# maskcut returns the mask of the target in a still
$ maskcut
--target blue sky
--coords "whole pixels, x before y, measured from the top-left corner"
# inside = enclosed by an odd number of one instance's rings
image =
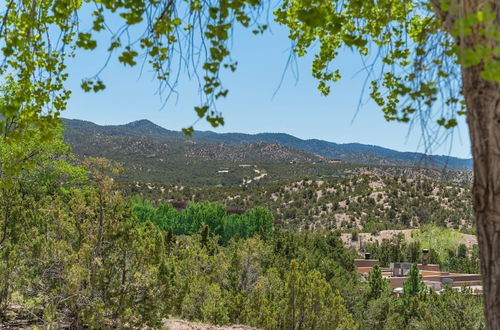
[[[274,93],[279,85],[289,54],[290,43],[285,29],[275,24],[271,24],[271,30],[261,36],[256,36],[245,30],[237,30],[232,45],[232,57],[239,62],[238,71],[224,75],[224,84],[229,90],[228,98],[217,103],[225,118],[225,126],[215,129],[203,121],[196,124],[195,129],[222,132],[258,133],[263,132],[285,132],[304,139],[314,138],[340,143],[356,142],[377,145],[402,151],[425,151],[420,127],[385,121],[380,110],[371,102],[367,102],[357,111],[360,98],[367,101],[367,95],[361,95],[361,87],[365,78],[360,57],[346,49],[335,63],[343,73],[343,79],[333,86],[331,94],[327,97],[321,96],[310,73],[310,58],[297,59],[298,80],[289,69],[281,86],[273,98]],[[177,89],[179,94],[162,107],[162,101],[156,93],[157,83],[147,69],[140,74],[140,68],[125,67],[116,60],[110,62],[101,76],[107,86],[106,90],[97,94],[83,92],[80,88],[81,79],[95,74],[104,62],[104,53],[95,52],[80,52],[75,60],[70,63],[70,78],[67,85],[73,92],[67,111],[62,115],[67,118],[88,120],[100,124],[122,124],[141,119],[147,119],[167,129],[178,130],[191,125],[197,118],[193,107],[200,104],[196,84],[183,77]],[[451,138],[429,151],[435,154],[446,154],[466,158],[470,157],[470,144],[466,125],[463,119]]]

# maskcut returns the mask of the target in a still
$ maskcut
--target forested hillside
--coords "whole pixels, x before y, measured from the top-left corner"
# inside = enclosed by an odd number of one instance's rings
[[[469,197],[470,171],[401,166],[359,165],[329,160],[322,156],[277,144],[257,142],[245,135],[234,134],[226,135],[227,139],[233,139],[233,143],[223,142],[216,133],[197,133],[194,139],[185,138],[180,133],[166,130],[148,121],[140,121],[120,126],[100,126],[87,122],[66,120],[67,129],[65,138],[79,157],[94,156],[110,158],[123,164],[125,170],[117,178],[125,191],[131,196],[138,194],[153,200],[208,201],[218,202],[232,208],[247,209],[260,206],[266,206],[285,227],[314,230],[323,229],[331,230],[376,232],[381,230],[417,228],[424,224],[431,224],[458,229],[467,232],[473,232],[472,204]],[[289,135],[286,141],[299,141]]]
[[[65,135],[68,142],[73,145],[77,153],[85,153],[90,156],[102,151],[98,149],[97,144],[124,145],[138,139],[144,143],[158,143],[171,150],[187,149],[186,154],[190,154],[190,150],[196,144],[199,152],[193,151],[194,155],[199,154],[202,148],[201,155],[206,155],[213,159],[237,159],[249,161],[263,161],[263,159],[270,161],[323,161],[327,159],[341,160],[350,163],[377,165],[417,166],[421,167],[442,168],[448,167],[460,169],[470,169],[472,165],[472,160],[443,156],[430,156],[420,153],[402,152],[380,147],[355,143],[345,144],[340,144],[319,140],[303,140],[287,134],[273,133],[265,133],[252,135],[237,133],[218,134],[213,132],[195,132],[191,138],[185,136],[180,132],[167,130],[147,120],[142,120],[123,125],[111,126],[100,126],[87,121],[65,119],[66,130]],[[246,146],[256,145],[279,145],[278,154],[273,156],[273,152],[265,153],[261,156],[251,150],[247,150]],[[127,137],[126,142],[121,139],[113,141],[110,137]],[[80,150],[85,141],[92,141],[84,150]],[[135,152],[142,151],[137,145]],[[290,153],[294,153],[298,158],[291,157]],[[150,148],[162,148],[157,145]],[[210,150],[218,146],[219,150]]]
[[[281,220],[285,227],[315,230],[319,229],[374,232],[387,229],[400,229],[417,228],[424,224],[431,224],[458,229],[466,232],[473,231],[473,214],[469,188],[433,180],[423,177],[411,179],[404,177],[367,174],[361,174],[338,179],[318,180],[307,179],[285,183],[247,187],[205,188],[193,188],[175,185],[160,185],[136,183],[123,185],[130,195],[140,194],[154,200],[211,201],[219,202],[232,208],[248,209],[257,206],[265,206],[272,211],[275,217]]]
[[[333,160],[318,154],[286,146],[282,144],[251,141],[247,144],[241,143],[215,142],[205,139],[189,139],[176,132],[166,130],[148,121],[140,121],[120,126],[100,126],[87,122],[75,120],[66,120],[65,141],[71,145],[74,153],[81,159],[88,157],[104,157],[121,163],[125,170],[117,179],[123,182],[137,182],[157,184],[172,183],[189,187],[232,186],[244,185],[249,186],[274,183],[280,183],[303,178],[323,179],[343,177],[365,173],[405,176],[409,178],[424,177],[467,185],[471,183],[471,171],[439,166],[432,168],[408,166],[373,165],[369,166],[351,163],[347,161]],[[365,154],[355,153],[361,163]],[[392,162],[367,161],[375,164]],[[420,165],[419,161],[411,165]]]

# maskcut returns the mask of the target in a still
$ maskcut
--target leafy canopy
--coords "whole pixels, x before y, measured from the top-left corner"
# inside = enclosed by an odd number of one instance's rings
[[[192,0],[49,0],[37,1],[9,0],[1,7],[3,18],[0,28],[1,50],[4,58],[0,65],[0,75],[12,89],[2,92],[3,101],[0,107],[1,120],[6,123],[16,121],[20,129],[34,124],[40,127],[54,127],[61,112],[65,109],[71,93],[64,85],[68,77],[66,61],[70,58],[75,57],[78,49],[92,51],[104,46],[110,57],[103,60],[104,67],[115,56],[124,66],[148,65],[154,72],[159,84],[159,90],[173,92],[178,75],[186,70],[197,78],[202,91],[201,104],[195,109],[200,119],[205,118],[214,128],[225,123],[215,106],[215,100],[226,96],[228,92],[222,85],[219,75],[223,69],[236,70],[237,62],[231,59],[228,44],[234,25],[250,28],[254,34],[262,33],[268,26],[256,22],[263,5],[259,0],[212,0],[208,1]],[[98,73],[83,80],[81,86],[83,90],[97,92],[105,89],[105,85]],[[89,29],[82,25],[78,15],[84,15],[91,11],[91,23]],[[102,45],[97,42],[97,35],[108,34],[108,44]],[[116,30],[110,22],[120,21]],[[188,135],[193,131],[192,127],[184,130]],[[2,135],[7,132],[3,126],[0,130]]]
[[[495,13],[490,4],[486,3],[476,12],[465,14],[457,2],[445,1],[428,1],[414,0],[410,1],[388,0],[379,1],[301,0],[285,0],[275,12],[277,21],[290,28],[289,38],[293,41],[293,50],[299,57],[315,51],[311,74],[319,81],[318,90],[325,95],[329,95],[331,83],[341,79],[340,69],[334,67],[333,62],[344,47],[361,55],[367,63],[366,68],[371,97],[382,110],[386,119],[407,122],[416,114],[426,121],[434,117],[439,125],[449,129],[457,124],[456,115],[466,114],[461,91],[460,66],[467,67],[482,63],[482,78],[500,82],[500,63],[496,57],[500,51],[496,44],[500,38],[500,30],[495,21]],[[480,43],[468,45],[458,42],[471,34],[475,28],[483,38]],[[441,109],[435,118],[430,110]]]

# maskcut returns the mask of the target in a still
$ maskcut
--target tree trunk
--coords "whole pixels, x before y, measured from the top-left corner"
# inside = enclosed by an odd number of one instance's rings
[[[470,134],[474,164],[474,174],[473,197],[480,253],[484,295],[485,313],[488,329],[500,329],[500,84],[484,80],[480,75],[483,66],[479,65],[462,69],[463,91],[467,107],[467,117]]]

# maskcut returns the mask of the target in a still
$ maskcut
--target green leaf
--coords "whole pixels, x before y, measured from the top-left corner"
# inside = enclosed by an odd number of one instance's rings
[[[130,48],[131,47],[126,47],[126,50],[118,57],[119,61],[126,65],[133,66],[134,66],[138,63],[134,60],[137,55],[138,57],[138,53]]]
[[[192,136],[193,131],[194,133],[194,129],[192,126],[187,128],[182,128],[182,131],[184,135],[188,136]]]
[[[206,106],[199,107],[195,107],[195,111],[197,112],[198,116],[198,117],[203,118],[208,110],[209,108],[209,107],[205,105]]]
[[[76,42],[76,45],[81,48],[87,50],[92,50],[96,48],[97,47],[97,43],[96,41],[92,39],[92,37],[91,33],[78,33],[78,38]]]

